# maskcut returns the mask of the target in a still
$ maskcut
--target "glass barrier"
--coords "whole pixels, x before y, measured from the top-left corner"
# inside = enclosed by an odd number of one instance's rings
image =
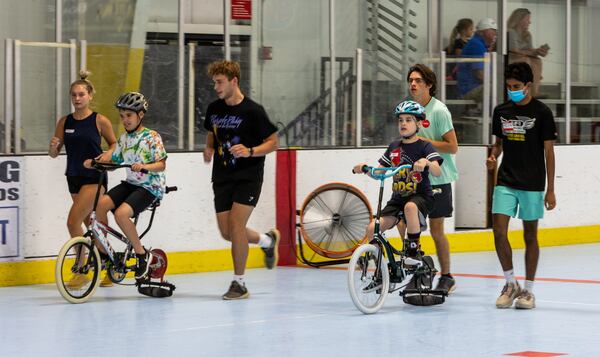
[[[314,0],[299,1],[272,1],[262,2],[257,21],[257,36],[252,38],[253,46],[257,48],[258,61],[256,65],[256,70],[252,71],[253,79],[252,98],[263,105],[272,122],[276,123],[281,122],[279,126],[289,128],[280,133],[280,146],[318,146],[329,145],[331,138],[328,89],[329,85],[328,67],[329,55],[329,12],[328,1]]]
[[[559,136],[556,143],[566,143],[566,88],[564,84],[566,80],[566,7],[564,2],[548,1],[541,1],[534,3],[524,3],[520,1],[508,1],[507,12],[507,40],[508,62],[524,61],[531,65],[534,75],[534,80],[532,88],[532,95],[546,104],[554,114]],[[571,129],[580,120],[572,116],[571,121]]]
[[[231,55],[242,64],[241,91],[264,106],[271,119],[281,130],[280,146],[316,147],[323,146],[387,145],[397,130],[390,110],[407,95],[406,72],[414,63],[425,63],[438,74],[438,99],[443,99],[452,114],[459,144],[482,144],[489,136],[489,118],[493,105],[505,101],[502,85],[492,86],[493,67],[488,78],[489,103],[462,90],[458,69],[480,60],[459,55],[454,45],[462,36],[454,28],[461,19],[471,19],[474,27],[481,18],[497,18],[498,0],[442,2],[440,42],[447,51],[446,62],[443,68],[439,53],[427,54],[429,45],[428,2],[384,0],[336,0],[334,10],[335,60],[330,59],[330,2],[319,0],[299,1],[253,1],[251,19],[231,20]],[[148,0],[142,7],[137,1],[62,0],[62,37],[87,41],[87,68],[93,74],[88,78],[97,86],[92,108],[110,118],[117,134],[124,132],[113,102],[124,91],[142,91],[149,99],[150,107],[145,124],[161,133],[168,150],[202,150],[205,139],[203,123],[206,105],[216,99],[211,80],[205,73],[207,63],[224,57],[222,18],[222,6],[212,6],[208,12],[197,0],[185,2],[184,118],[180,118],[178,107],[179,93],[178,0]],[[526,33],[509,21],[507,61],[528,60],[540,68],[535,83],[536,96],[550,107],[556,118],[560,143],[567,143],[567,116],[570,120],[570,143],[592,143],[600,141],[600,75],[594,71],[600,57],[592,35],[599,26],[600,7],[574,2],[572,6],[572,83],[566,86],[566,8],[564,3],[555,1],[527,2],[509,0],[506,17],[525,5],[530,13]],[[24,152],[45,152],[56,121],[56,112],[69,113],[68,85],[71,81],[68,49],[63,50],[61,69],[64,90],[59,93],[63,98],[56,109],[57,49],[22,47],[22,81],[20,93],[24,104],[36,97],[36,108],[22,104],[19,142]],[[43,7],[22,3],[2,12],[8,38],[52,42],[54,38],[55,0],[45,0]],[[24,32],[10,13],[28,12],[33,24],[45,24]],[[361,143],[357,142],[357,88],[361,94]],[[361,82],[357,83],[357,48],[362,49]],[[520,44],[531,45],[534,55],[511,50]],[[330,74],[332,65],[335,73],[333,78],[335,115],[332,122],[332,78]],[[4,86],[0,86],[0,105],[5,108]],[[4,135],[0,135],[0,147],[4,148]],[[472,36],[468,30],[462,40]],[[4,79],[5,71],[0,71],[0,80]],[[568,87],[572,100],[567,99]]]
[[[64,60],[69,61],[68,50],[45,47],[20,46],[20,65],[21,86],[20,93],[22,105],[20,107],[22,121],[19,128],[20,134],[19,143],[23,151],[47,151],[48,144],[54,130],[54,124],[56,120],[56,94],[57,70],[56,61],[57,51],[63,53]],[[29,2],[0,2],[0,20],[2,24],[2,36],[0,48],[0,152],[5,153],[5,124],[7,119],[5,115],[6,103],[5,73],[8,69],[13,75],[14,80],[13,68],[7,68],[6,57],[6,39],[17,39],[23,41],[29,41],[50,42],[55,40],[55,27],[56,9],[54,0],[43,0],[33,4]],[[15,152],[14,127],[14,117],[8,118],[11,122],[9,135],[13,137],[9,152]],[[68,84],[68,72],[63,68],[62,82]],[[9,83],[10,89],[11,101],[14,100],[13,83]],[[26,13],[28,26],[23,26],[24,17]],[[8,115],[14,116],[14,104],[11,102],[12,112]],[[12,57],[14,65],[14,47],[11,45]],[[64,108],[68,111],[68,97]],[[49,90],[43,87],[48,86]]]
[[[596,30],[600,30],[600,7],[578,2],[573,2],[572,11],[572,48],[571,119],[571,143],[587,144],[600,142],[600,74],[598,70],[600,63],[600,50],[595,37]],[[557,51],[562,50],[557,47]]]
[[[493,100],[493,80],[494,62],[490,60],[488,70],[484,72],[486,61],[484,57],[485,53],[469,54],[462,54],[463,47],[476,35],[476,26],[479,21],[486,18],[497,20],[497,1],[478,1],[458,0],[452,2],[452,7],[444,1],[441,16],[442,30],[440,34],[442,42],[442,48],[445,53],[445,74],[441,74],[442,67],[438,65],[438,79],[440,90],[443,94],[444,102],[452,114],[453,122],[459,144],[480,144],[490,142],[489,134],[491,126],[489,122],[494,103],[502,102],[502,96]],[[486,44],[493,52],[497,45],[494,41]],[[484,94],[486,99],[484,104]]]

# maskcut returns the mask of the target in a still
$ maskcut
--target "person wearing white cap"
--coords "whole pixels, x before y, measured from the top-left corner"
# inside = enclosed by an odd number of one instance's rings
[[[458,67],[458,74],[457,76],[459,91],[463,98],[474,100],[479,103],[482,101],[483,95],[483,87],[482,87],[484,75],[483,68],[484,65],[483,62],[470,62],[460,63]],[[482,58],[496,40],[497,25],[495,20],[490,18],[485,18],[480,20],[476,27],[476,33],[465,46],[461,54],[463,57]]]

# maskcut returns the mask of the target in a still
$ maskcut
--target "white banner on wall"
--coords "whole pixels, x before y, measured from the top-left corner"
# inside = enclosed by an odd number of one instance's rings
[[[20,237],[19,211],[22,204],[22,179],[23,157],[2,157],[0,160],[0,258],[19,257]]]

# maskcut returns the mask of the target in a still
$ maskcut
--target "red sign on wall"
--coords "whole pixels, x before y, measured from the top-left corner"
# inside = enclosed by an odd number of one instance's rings
[[[251,20],[252,16],[252,0],[231,0],[231,16],[232,20]]]

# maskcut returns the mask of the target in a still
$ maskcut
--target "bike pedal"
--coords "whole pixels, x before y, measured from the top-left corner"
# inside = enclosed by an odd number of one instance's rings
[[[408,267],[417,268],[421,267],[423,264],[423,262],[421,260],[409,257],[406,257],[404,260],[404,265]]]

